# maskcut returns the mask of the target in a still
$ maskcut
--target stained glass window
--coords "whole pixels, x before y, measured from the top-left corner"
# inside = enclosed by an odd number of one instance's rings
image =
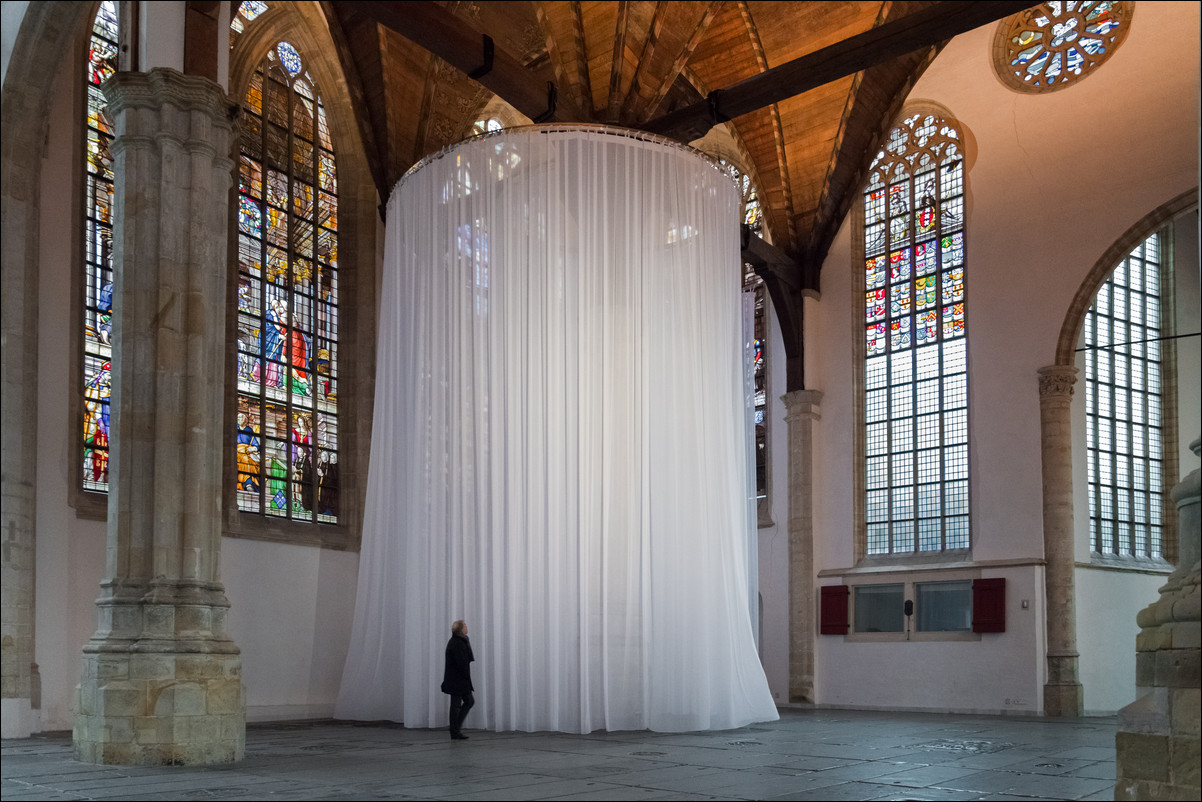
[[[1118,266],[1098,292],[1084,320],[1087,468],[1092,550],[1101,554],[1146,557],[1161,557],[1163,526],[1163,441],[1161,355],[1161,237],[1157,233],[1143,242]]]
[[[502,130],[504,126],[500,119],[494,117],[480,120],[473,124],[472,135],[477,136]]]
[[[261,0],[244,0],[239,6],[231,21],[230,32],[230,48],[234,47],[238,37],[245,29],[246,24],[255,19],[268,9],[268,3]]]
[[[84,234],[85,244],[83,394],[83,436],[82,487],[87,491],[107,492],[109,463],[112,336],[114,322],[112,244],[114,179],[110,149],[113,134],[100,84],[115,72],[118,49],[118,4],[107,0],[100,4],[91,32],[86,70],[86,172]]]
[[[1086,76],[1111,57],[1127,35],[1134,8],[1131,2],[1077,0],[1051,0],[1002,21],[995,36],[994,67],[1005,85],[1020,91],[1049,91],[1065,87]]]
[[[953,122],[931,113],[913,113],[894,129],[873,163],[864,197],[865,291],[865,425],[867,553],[873,555],[964,549],[970,545],[969,511],[965,286],[964,172],[959,133]]]
[[[767,497],[768,442],[767,400],[768,396],[766,350],[766,328],[765,305],[767,301],[767,293],[763,282],[750,265],[743,264],[743,292],[754,294],[754,325],[753,364],[756,473],[757,497],[763,499]],[[733,179],[740,192],[742,201],[742,222],[758,235],[763,234],[763,216],[756,189],[749,176],[727,160],[720,160],[720,164]]]
[[[243,102],[238,209],[238,321],[236,453],[237,466],[236,491],[239,510],[295,521],[337,523],[339,519],[339,471],[337,383],[339,303],[338,278],[337,173],[324,107],[299,52],[287,42],[281,42],[268,54],[253,77]]]

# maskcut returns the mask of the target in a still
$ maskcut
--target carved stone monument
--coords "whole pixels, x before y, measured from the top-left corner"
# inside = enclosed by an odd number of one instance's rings
[[[1170,492],[1179,512],[1179,566],[1160,590],[1160,599],[1142,610],[1136,619],[1141,628],[1137,641],[1137,682],[1140,698],[1120,711],[1116,745],[1116,800],[1156,799],[1175,800],[1199,800],[1202,796],[1200,785],[1200,678],[1202,631],[1202,593],[1200,586],[1199,538],[1202,486],[1199,469],[1195,469]],[[1195,439],[1190,448],[1196,456],[1202,451],[1202,439]]]

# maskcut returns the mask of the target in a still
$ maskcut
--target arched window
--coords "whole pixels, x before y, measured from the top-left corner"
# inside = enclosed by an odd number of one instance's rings
[[[86,73],[86,159],[84,229],[85,248],[84,272],[83,436],[82,487],[85,491],[108,492],[113,306],[112,219],[114,180],[109,144],[113,138],[113,130],[105,112],[105,101],[99,85],[115,71],[118,48],[118,3],[106,0],[98,8],[89,40]]]
[[[254,74],[244,99],[240,146],[238,228],[236,481],[238,510],[293,521],[339,523],[338,327],[339,323],[337,180],[334,155],[322,101],[298,51],[288,42],[280,42],[269,52]]]
[[[915,112],[903,118],[873,162],[864,195],[865,303],[865,426],[867,555],[880,555],[962,549],[970,546],[965,296],[964,175],[960,133],[953,122],[937,113]]]
[[[505,127],[501,120],[495,117],[488,117],[490,118],[480,119],[474,123],[472,129],[472,135],[477,136],[502,130]]]
[[[1153,234],[1122,260],[1099,290],[1084,319],[1087,476],[1089,499],[1091,549],[1098,554],[1155,558],[1161,556],[1164,528],[1164,422],[1162,412],[1163,387],[1161,365],[1162,308],[1161,293],[1165,268],[1160,234]]]
[[[230,31],[230,49],[234,47],[240,34],[244,31],[246,24],[252,21],[265,12],[268,7],[268,3],[261,0],[245,0],[239,6],[231,20]]]
[[[762,501],[768,498],[768,403],[767,342],[765,308],[767,293],[764,283],[749,264],[743,264],[743,292],[753,295],[754,311],[754,364],[753,373],[755,413],[755,430],[756,488],[757,498]],[[742,224],[746,225],[757,235],[763,235],[763,216],[756,189],[749,176],[723,158],[719,163],[735,181],[742,198]],[[762,510],[761,518],[767,520],[768,510]]]

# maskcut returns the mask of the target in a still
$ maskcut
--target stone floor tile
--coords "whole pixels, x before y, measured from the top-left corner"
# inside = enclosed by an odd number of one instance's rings
[[[1113,758],[1107,761],[1099,761],[1074,770],[1064,776],[1080,777],[1109,780],[1113,783],[1116,778],[1116,765]]]
[[[961,767],[935,766],[922,766],[924,767],[907,768],[895,773],[873,779],[871,782],[911,788],[921,788],[940,785],[946,781],[974,773],[974,770]]]
[[[1097,761],[1079,760],[1044,756],[1035,758],[1028,758],[996,767],[1002,771],[1017,772],[1027,774],[1060,775],[1068,775],[1076,770],[1081,769],[1092,764]]]
[[[207,767],[108,767],[74,762],[69,732],[2,742],[3,799],[105,799],[268,800],[333,799],[411,800],[448,798],[539,799],[999,799],[1112,798],[1115,718],[1073,720],[783,708],[780,720],[722,732],[676,733],[631,732],[574,734],[471,731],[470,742],[450,742],[442,730],[407,729],[391,723],[296,722],[248,727],[246,760]]]
[[[876,800],[888,795],[896,794],[896,789],[891,787],[859,782],[853,782],[840,785],[803,790],[766,798],[774,801],[797,800],[829,800],[833,802],[840,802],[844,800]]]

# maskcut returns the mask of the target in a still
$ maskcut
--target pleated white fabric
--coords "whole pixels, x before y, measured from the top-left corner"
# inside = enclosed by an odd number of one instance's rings
[[[748,605],[747,438],[744,413],[737,194],[730,180],[695,152],[613,130],[531,127],[459,144],[406,176],[392,193],[388,213],[371,458],[354,626],[336,712],[338,718],[400,721],[413,728],[447,725],[447,698],[439,690],[450,623],[461,617],[469,623],[477,704],[465,726],[503,730],[587,732],[599,729],[676,731],[731,728],[778,718],[755,647]]]

